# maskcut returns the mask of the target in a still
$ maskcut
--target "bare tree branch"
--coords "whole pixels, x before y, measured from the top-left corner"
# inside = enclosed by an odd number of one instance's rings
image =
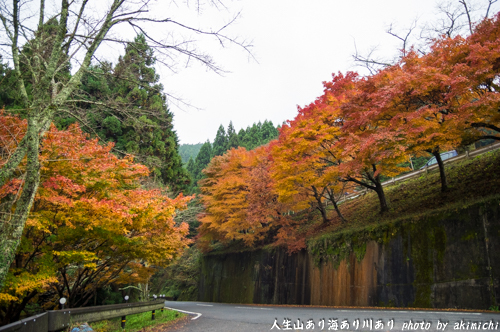
[[[459,0],[459,4],[460,2],[463,6],[465,11],[465,13],[467,17],[469,29],[470,34],[474,33],[473,32],[472,27],[472,23],[470,14],[469,9],[465,0]]]
[[[352,56],[356,64],[366,68],[372,76],[374,74],[381,68],[390,66],[391,64],[379,59],[374,58],[373,55],[376,51],[376,47],[372,47],[366,56],[361,55],[358,51],[355,41],[354,42],[355,52]]]
[[[485,19],[489,17],[489,13],[492,5],[498,1],[499,0],[488,0],[488,4],[485,15],[484,16]]]
[[[403,37],[397,34],[394,30],[393,24],[391,23],[386,31],[388,34],[398,39],[402,42],[402,46],[401,50],[403,58],[405,56],[406,56],[407,49],[409,41],[409,38],[412,33],[417,26],[417,20],[415,19],[412,23],[405,35]]]

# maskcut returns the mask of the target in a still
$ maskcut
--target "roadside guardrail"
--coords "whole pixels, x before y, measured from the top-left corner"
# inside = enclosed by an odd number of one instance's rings
[[[66,309],[49,311],[0,327],[0,332],[48,332],[59,331],[68,328],[72,323],[81,322],[92,322],[130,315],[149,311],[153,311],[153,318],[155,309],[162,309],[165,305],[164,298],[146,302],[128,303],[88,307],[78,308],[70,308]]]

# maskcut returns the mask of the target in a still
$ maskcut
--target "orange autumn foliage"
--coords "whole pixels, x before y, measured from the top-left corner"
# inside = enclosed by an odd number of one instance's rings
[[[377,192],[382,213],[390,209],[382,184],[383,177],[394,177],[408,169],[410,157],[434,155],[440,167],[442,191],[447,191],[446,173],[439,152],[460,148],[483,138],[500,139],[500,12],[494,18],[485,20],[476,26],[475,31],[468,38],[440,36],[434,40],[427,55],[411,50],[397,63],[366,77],[361,77],[353,72],[333,75],[332,81],[324,83],[324,93],[311,104],[298,110],[298,115],[282,126],[279,139],[268,146],[270,157],[265,161],[267,175],[262,177],[268,191],[273,193],[284,211],[293,210],[297,211],[315,208],[321,211],[324,225],[331,220],[324,205],[331,193],[341,193],[347,183],[356,190],[366,188]],[[250,169],[251,152],[240,150],[215,159],[207,170],[204,185],[207,214],[203,216],[200,242],[208,251],[215,242],[226,244],[236,239],[242,240],[247,246],[255,246],[255,238],[262,239],[272,239],[287,245],[291,242],[278,240],[295,238],[302,221],[295,219],[274,217],[259,226],[258,236],[254,237],[248,214],[252,189]],[[267,202],[273,201],[266,195]]]
[[[313,204],[322,214],[323,222],[328,222],[326,212],[323,206],[325,199],[329,197],[335,201],[334,195],[342,194],[344,186],[339,173],[340,155],[338,148],[339,139],[341,135],[341,124],[339,116],[339,107],[343,100],[342,96],[331,97],[326,103],[324,95],[305,108],[299,108],[299,113],[295,119],[282,126],[278,140],[272,144],[271,151],[272,158],[271,175],[274,181],[279,200],[290,205],[291,209],[297,211],[304,210]]]
[[[40,156],[41,166],[41,184],[23,234],[15,261],[10,270],[6,285],[1,291],[0,300],[8,312],[22,300],[39,301],[38,295],[45,293],[42,304],[49,309],[61,295],[67,297],[69,307],[85,305],[92,298],[95,290],[111,284],[125,284],[146,282],[155,270],[151,266],[164,266],[177,256],[190,241],[186,239],[188,224],[176,225],[173,219],[176,210],[183,209],[191,198],[180,195],[173,200],[159,190],[146,190],[141,188],[141,181],[149,172],[146,166],[134,163],[131,157],[120,159],[111,153],[112,145],[101,146],[97,139],[90,139],[77,125],[73,125],[61,132],[53,126],[44,138]],[[23,177],[13,180],[0,189],[3,199],[15,199]],[[5,149],[15,139],[7,132],[7,128],[4,124],[0,129],[1,146]],[[22,121],[16,118],[3,115],[0,119],[1,124],[11,123],[10,131],[14,128],[22,128]],[[23,164],[19,169],[19,175],[23,172]],[[10,142],[5,137],[12,137]]]
[[[285,222],[286,218],[283,214],[285,207],[277,202],[277,196],[273,188],[268,169],[270,161],[268,157],[268,147],[262,147],[249,151],[241,147],[237,149],[232,149],[222,156],[214,157],[209,165],[204,171],[206,178],[201,181],[202,201],[205,207],[205,213],[200,216],[200,222],[198,244],[203,251],[209,251],[218,243],[227,244],[233,241],[241,241],[247,246],[252,246],[265,238],[272,229]],[[284,235],[279,233],[278,239],[282,239]]]

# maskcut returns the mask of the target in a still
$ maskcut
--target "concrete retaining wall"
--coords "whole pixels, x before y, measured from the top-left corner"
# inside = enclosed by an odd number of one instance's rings
[[[445,308],[466,308],[487,309],[492,305],[497,305],[500,301],[500,208],[498,200],[462,209],[429,217],[418,221],[384,225],[370,231],[339,238],[339,242],[316,243],[314,248],[290,255],[283,249],[253,251],[219,255],[208,255],[203,258],[198,300],[235,303],[299,304],[363,306],[405,306]],[[338,249],[347,245],[351,250],[347,255],[341,256],[327,253],[339,253]]]

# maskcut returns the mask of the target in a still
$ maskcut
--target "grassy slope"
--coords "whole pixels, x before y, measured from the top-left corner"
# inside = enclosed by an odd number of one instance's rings
[[[471,158],[446,165],[446,172],[448,181],[449,191],[441,194],[441,184],[438,170],[436,169],[416,178],[386,186],[384,188],[390,211],[381,215],[379,202],[375,192],[368,193],[364,196],[340,204],[341,211],[348,222],[342,225],[332,205],[327,206],[329,223],[323,223],[320,214],[316,209],[306,210],[292,216],[302,224],[293,241],[305,240],[308,249],[314,253],[327,242],[333,244],[344,238],[356,237],[360,245],[363,241],[363,237],[358,234],[375,231],[382,226],[403,222],[420,220],[425,216],[461,209],[479,202],[500,198],[500,149]],[[240,242],[233,242],[226,246],[221,245],[208,254],[219,254],[261,249],[265,248],[272,249],[274,245],[261,243],[253,248],[246,247]]]
[[[301,234],[306,237],[309,246],[314,246],[315,242],[327,238],[336,237],[343,233],[351,233],[391,222],[418,220],[424,216],[466,207],[476,203],[500,197],[500,149],[469,159],[447,165],[446,172],[448,179],[449,191],[441,194],[439,173],[437,169],[421,177],[384,187],[390,209],[388,213],[380,215],[378,198],[374,192],[353,200],[341,204],[340,208],[349,223],[341,224],[334,210],[329,211],[330,222],[324,225],[320,221],[319,216],[309,217],[310,222],[304,225]]]

